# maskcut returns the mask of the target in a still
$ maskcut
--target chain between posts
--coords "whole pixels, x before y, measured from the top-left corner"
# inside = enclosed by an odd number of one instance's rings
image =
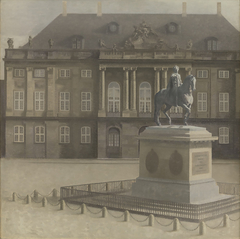
[[[81,208],[81,204],[78,208],[72,208],[67,204],[69,203],[65,202],[66,206],[71,210],[75,210],[76,211],[80,209]],[[59,201],[59,203],[58,206],[60,203]]]
[[[42,194],[38,192],[38,194],[42,196],[42,197],[46,197],[50,195],[51,193],[52,195],[52,193],[54,189],[48,194],[46,195],[42,195]]]
[[[52,206],[58,206],[60,203],[60,201],[56,204],[51,203],[48,198],[46,198],[48,203]]]
[[[199,223],[197,227],[193,229],[189,229],[184,226],[180,220],[179,221],[179,222],[184,229],[188,231],[194,231],[198,229],[200,225]]]
[[[41,203],[42,201],[43,200],[37,201],[33,198],[35,197],[31,197],[32,200],[36,203]]]
[[[102,210],[101,208],[100,211],[96,212],[92,212],[86,204],[86,208],[90,213],[94,214],[98,214],[103,211]]]
[[[131,213],[130,214],[130,215],[135,221],[140,222],[145,222],[149,217],[148,215],[147,218],[143,220],[138,220],[133,217]]]
[[[173,223],[173,221],[172,221],[168,224],[167,225],[161,224],[155,217],[156,222],[160,225],[163,226],[167,226],[165,227],[172,225]]]
[[[223,222],[223,218],[221,221],[217,226],[213,227],[212,227],[208,225],[207,225],[206,221],[205,224],[206,226],[211,229],[215,229],[219,227],[222,223]]]
[[[118,216],[114,216],[109,210],[108,212],[112,217],[116,218],[120,218],[124,216],[124,213],[121,214],[123,215]]]
[[[16,194],[16,195],[20,200],[24,200],[28,197],[26,195],[25,197],[18,195],[20,194]]]
[[[228,218],[232,221],[236,221],[240,219],[240,217],[236,219],[231,219],[230,217]]]

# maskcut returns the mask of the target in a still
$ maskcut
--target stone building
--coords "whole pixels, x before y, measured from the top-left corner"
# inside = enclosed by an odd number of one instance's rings
[[[218,2],[216,15],[186,14],[186,3],[183,3],[183,14],[102,14],[100,5],[97,14],[68,14],[65,10],[34,38],[29,37],[29,42],[17,50],[10,43],[5,55],[6,102],[5,131],[5,157],[50,158],[137,158],[139,151],[138,135],[148,126],[155,125],[153,120],[154,108],[154,95],[161,89],[166,87],[174,65],[178,65],[182,81],[188,74],[193,74],[197,80],[197,89],[194,93],[194,102],[189,122],[193,125],[205,127],[215,136],[219,136],[219,140],[213,143],[213,156],[229,158],[239,156],[239,86],[240,82],[239,59],[239,32],[221,15],[221,6]],[[181,108],[171,108],[170,113],[173,124],[183,124],[183,113]],[[161,114],[163,124],[167,124],[166,118]]]

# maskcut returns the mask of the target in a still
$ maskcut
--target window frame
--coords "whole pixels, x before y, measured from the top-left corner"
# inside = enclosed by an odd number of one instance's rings
[[[21,68],[15,68],[14,71],[14,77],[19,78],[24,78],[25,76],[25,69]],[[22,74],[16,74],[17,70],[19,73],[22,72],[24,74],[20,75]]]
[[[197,70],[197,78],[205,79],[209,77],[209,71],[208,70],[200,69],[201,70]],[[206,76],[204,76],[204,72],[206,72]],[[201,71],[201,76],[200,74]]]
[[[45,143],[45,126],[35,126],[35,143]],[[37,129],[39,129],[39,132],[37,132]],[[41,137],[41,136],[43,136],[43,141]],[[43,133],[42,131],[43,128]],[[38,141],[37,139],[38,136]]]
[[[46,76],[46,69],[42,68],[35,68],[33,71],[33,77],[36,78],[45,78]],[[43,71],[44,73],[42,76],[41,74],[37,76],[36,73],[38,71]]]
[[[229,70],[219,70],[218,73],[218,78],[221,79],[229,79],[230,74]],[[223,73],[223,76],[221,76],[221,73]],[[227,73],[227,76],[224,75]]]
[[[229,93],[227,92],[219,92],[219,112],[222,113],[228,113],[229,111]],[[223,95],[222,97],[222,101],[221,99],[221,95]],[[225,96],[227,96],[227,101],[225,97]],[[221,111],[221,107],[222,105],[222,109]]]
[[[70,78],[71,77],[71,73],[70,69],[60,69],[59,72],[59,78]],[[62,74],[63,71],[63,76]]]
[[[81,129],[81,144],[90,144],[91,142],[91,127],[89,126],[82,126]]]
[[[44,111],[45,107],[45,92],[43,91],[35,91],[35,100],[34,98],[35,102],[35,111]],[[43,94],[43,97],[44,98],[40,99],[40,95]],[[37,94],[39,94],[39,95],[37,98]],[[37,101],[38,103],[38,108],[37,105]],[[39,99],[37,99],[38,97]]]
[[[13,131],[14,132],[13,137],[13,142],[16,143],[24,143],[25,140],[24,135],[24,126],[22,125],[15,125]],[[19,129],[17,130],[19,132],[15,132],[15,128]],[[17,135],[17,140],[15,140],[15,138]],[[22,129],[22,133],[19,131],[21,131],[20,129]],[[22,135],[22,140],[20,140],[21,138]]]
[[[120,109],[121,105],[121,91],[120,84],[118,82],[112,81],[114,82],[110,82],[108,86],[108,99],[107,97],[108,101],[108,113],[120,113],[121,107]],[[110,88],[110,85],[114,83],[115,83],[119,86],[117,88],[113,86],[113,87]],[[113,94],[111,101],[109,98],[110,98],[110,94],[109,96],[111,89],[112,91],[112,96]],[[117,98],[116,94],[117,95],[119,94],[119,99],[115,99]],[[118,90],[119,92],[118,94],[117,92]],[[112,112],[110,109],[112,108]],[[110,104],[111,102],[112,104]],[[112,105],[112,107],[110,106]]]
[[[207,107],[208,109],[207,105],[207,92],[198,92],[197,95],[197,111],[200,112],[207,112]],[[206,106],[206,109],[204,109],[204,102]],[[199,99],[199,97],[201,94],[201,99]],[[205,97],[206,99],[204,99],[204,94],[206,97]],[[199,107],[199,105],[200,103],[201,107]]]
[[[91,92],[81,92],[81,111],[91,111]],[[83,99],[84,95],[86,95],[86,99]],[[89,100],[88,98],[89,95]]]
[[[64,111],[66,112],[70,111],[70,96],[70,92],[60,92],[59,99],[59,103],[60,111]],[[69,99],[66,99],[66,95],[69,95],[68,98]],[[62,97],[62,93],[63,95],[63,100]],[[62,107],[63,105],[63,109]]]
[[[69,144],[70,142],[70,127],[68,126],[60,126],[59,131],[59,143],[62,144]],[[62,130],[63,128],[63,132],[62,134]]]
[[[120,132],[118,128],[112,127],[108,130],[108,137],[107,146],[110,147],[115,147],[119,148],[120,146]]]
[[[229,141],[229,127],[220,127],[219,130],[219,141],[218,139],[219,144],[226,144],[224,145],[230,144]]]
[[[207,49],[209,51],[217,51],[218,49],[218,39],[214,37],[213,37],[206,39]]]
[[[13,99],[14,97],[13,102],[14,110],[19,111],[24,111],[24,91],[14,91],[13,94]],[[16,97],[16,93],[20,94],[19,95],[18,100]],[[17,108],[16,106],[16,102],[18,106]],[[21,97],[21,92],[22,94],[22,100]]]
[[[90,69],[82,69],[81,72],[81,78],[92,78],[92,70]]]
[[[152,88],[150,83],[145,81],[146,82],[142,82],[139,86],[139,113],[151,113],[152,111],[151,103],[152,99],[151,100],[152,96]],[[143,87],[140,86],[145,84],[146,84],[150,87],[144,87],[142,86]],[[140,98],[141,96],[141,92],[143,92],[143,96],[144,95],[142,99]],[[149,91],[151,92],[149,93],[146,92]],[[149,99],[148,101],[147,98],[149,98]],[[149,97],[148,97],[148,93],[149,95]],[[149,108],[149,110],[146,109]],[[150,106],[147,106],[148,105]]]

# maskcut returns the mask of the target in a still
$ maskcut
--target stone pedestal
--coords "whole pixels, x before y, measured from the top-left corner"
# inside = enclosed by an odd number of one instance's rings
[[[140,155],[139,176],[132,188],[132,194],[135,196],[148,198],[165,201],[169,201],[183,203],[202,203],[220,200],[226,196],[219,195],[219,190],[215,181],[212,177],[212,141],[217,140],[217,137],[213,137],[211,133],[204,128],[191,126],[155,126],[151,127],[147,127],[143,133],[139,136],[140,144]]]

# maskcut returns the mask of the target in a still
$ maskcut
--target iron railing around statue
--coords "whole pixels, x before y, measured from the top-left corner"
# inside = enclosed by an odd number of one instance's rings
[[[60,195],[62,199],[69,203],[78,204],[84,203],[91,206],[102,207],[123,211],[127,210],[131,212],[142,214],[154,214],[155,216],[159,216],[167,218],[177,218],[188,221],[197,221],[206,220],[218,217],[228,213],[235,212],[240,209],[240,202],[238,197],[232,197],[224,199],[220,201],[212,202],[198,205],[192,204],[169,202],[162,201],[131,196],[132,183],[136,180],[126,180],[124,181],[118,181],[89,184],[61,187]]]

